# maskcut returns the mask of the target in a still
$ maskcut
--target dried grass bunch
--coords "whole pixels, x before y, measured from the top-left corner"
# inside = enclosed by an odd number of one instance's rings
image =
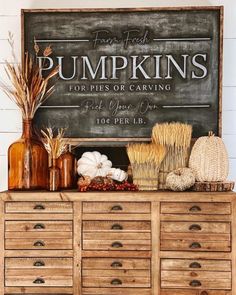
[[[16,105],[21,109],[23,119],[33,119],[35,113],[41,104],[53,93],[55,85],[48,87],[48,83],[51,78],[55,76],[58,72],[58,67],[54,68],[45,78],[41,74],[41,70],[39,66],[32,56],[26,51],[24,61],[21,65],[17,62],[14,51],[14,43],[13,36],[10,32],[8,40],[10,45],[12,52],[14,63],[6,62],[5,70],[8,77],[11,83],[11,87],[1,81],[0,86],[9,98],[16,103]],[[47,56],[52,53],[51,47],[49,45],[43,52],[43,56]],[[39,47],[36,43],[34,49],[36,50],[36,45],[37,45],[37,49],[36,56],[40,49]]]
[[[140,190],[158,190],[158,174],[160,165],[164,158],[166,154],[166,150],[162,145],[152,144],[146,144],[142,143],[140,144],[131,144],[127,146],[127,153],[131,164],[133,177],[133,182],[138,186]]]
[[[64,138],[65,130],[64,128],[59,128],[57,131],[57,133],[54,137],[54,133],[52,128],[46,128],[45,130],[41,130],[41,132],[43,136],[42,141],[46,150],[51,158],[52,159],[58,159],[61,155],[67,151],[68,147],[68,145]]]
[[[167,174],[176,169],[186,167],[188,163],[192,133],[192,126],[187,124],[180,123],[167,123],[157,124],[153,127],[152,132],[152,140],[154,143],[163,145],[166,147],[167,153],[165,158],[162,163],[160,168],[159,179],[159,187],[162,189],[166,189],[166,178]]]

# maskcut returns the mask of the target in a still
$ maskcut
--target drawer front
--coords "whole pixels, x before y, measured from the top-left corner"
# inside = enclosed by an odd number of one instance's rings
[[[231,250],[231,246],[230,241],[221,241],[217,240],[209,241],[203,241],[198,239],[194,240],[191,236],[189,239],[182,238],[178,239],[172,239],[174,240],[168,239],[162,239],[161,242],[161,250],[170,251],[205,251],[209,252],[213,251],[220,252],[230,252]]]
[[[161,289],[161,290],[160,294],[163,295],[232,295],[232,293],[231,291],[221,290],[207,290],[209,289],[201,290],[193,290],[187,289],[189,290],[183,289]]]
[[[212,271],[214,272],[206,271],[161,271],[161,288],[178,288],[201,289],[218,289],[231,290],[231,272],[220,272]]]
[[[83,205],[83,213],[97,214],[102,213],[126,214],[127,213],[131,214],[134,213],[150,213],[151,211],[151,204],[148,202],[117,202],[119,203],[113,202],[84,202]]]
[[[161,232],[172,233],[207,233],[212,234],[210,233],[225,234],[230,234],[230,223],[228,222],[181,222],[177,221],[179,222],[161,222]]]
[[[73,265],[73,259],[71,258],[43,258],[39,257],[41,258],[6,258],[5,261],[5,267],[7,270],[10,269],[20,269],[18,268],[25,269],[31,269],[31,271],[35,271],[32,269],[39,269],[43,268],[52,269],[58,269],[56,268],[63,269],[72,269]]]
[[[152,290],[147,288],[143,289],[144,288],[126,288],[118,287],[116,288],[83,288],[82,290],[82,294],[85,295],[152,295]],[[173,295],[172,293],[171,295]],[[216,295],[215,293],[214,295]]]
[[[145,251],[150,251],[151,249],[151,241],[149,240],[122,240],[118,239],[120,240],[95,240],[97,241],[89,240],[83,240],[83,250],[96,250],[111,251],[109,250],[116,251],[124,251],[129,250],[136,251],[140,250]]]
[[[8,239],[46,239],[44,238],[53,239],[60,239],[58,238],[65,239],[72,239],[72,232],[45,232],[41,231],[39,232],[5,232],[5,238]]]
[[[65,249],[72,249],[72,239],[63,239],[57,238],[53,239],[49,238],[39,239],[15,239],[11,238],[13,239],[6,239],[5,242],[5,249],[8,250],[15,250],[19,249],[23,250],[25,249],[32,250],[36,249],[39,250],[48,250],[52,249],[56,250]]]
[[[32,269],[28,268],[20,269],[22,268],[18,268],[16,269],[6,269],[5,272],[5,276],[6,278],[10,277],[14,277],[21,276],[23,273],[26,277],[28,276],[41,277],[45,277],[45,276],[49,277],[72,276],[72,268],[48,268],[50,269],[44,268],[37,269],[33,268]]]
[[[226,202],[222,203],[218,203],[214,202],[210,203],[211,202],[195,202],[197,203],[189,202],[184,202],[186,203],[178,202],[164,202],[162,203],[161,204],[161,213],[164,214],[207,214],[212,215],[223,214],[231,214],[231,204]]]
[[[230,272],[231,270],[231,261],[229,260],[204,260],[198,259],[194,260],[190,259],[161,259],[161,270],[187,270],[185,271],[191,270],[212,271],[219,271]]]
[[[17,275],[6,275],[5,280],[5,286],[8,287],[21,287],[19,286],[26,287],[70,287],[73,285],[72,280],[72,276],[61,275],[55,276],[57,275],[47,275],[37,276],[31,273],[32,274],[24,274],[25,268],[21,273],[21,275],[19,275],[20,271]]]
[[[6,221],[5,224],[5,231],[8,232],[41,232],[39,231],[48,232],[72,232],[73,226],[71,221],[47,221],[38,220],[34,221]]]
[[[99,240],[136,240],[138,244],[139,240],[151,240],[151,233],[145,233],[139,234],[141,233],[119,232],[110,232],[106,233],[102,232],[92,232],[94,233],[88,232],[90,233],[85,232],[84,234],[83,232],[83,240],[87,241],[88,240],[94,241]]]
[[[82,269],[85,270],[89,269],[88,270],[92,269],[94,270],[98,269],[101,270],[118,269],[131,270],[129,269],[142,270],[150,270],[151,267],[149,259],[142,259],[122,258],[84,258],[82,262]]]
[[[83,224],[83,231],[89,231],[93,232],[104,231],[112,231],[133,232],[131,231],[138,232],[150,232],[151,230],[151,222],[147,221],[84,221]]]
[[[150,281],[150,277],[134,276],[130,276],[126,275],[124,276],[120,275],[113,276],[115,277],[109,276],[101,276],[101,272],[100,274],[97,274],[97,276],[84,276],[82,279],[82,283],[83,287],[106,288],[118,288],[116,287],[123,288],[148,288],[151,286]]]
[[[73,207],[71,202],[6,202],[5,205],[5,212],[8,213],[42,213],[40,214],[49,213],[72,213],[73,211]]]

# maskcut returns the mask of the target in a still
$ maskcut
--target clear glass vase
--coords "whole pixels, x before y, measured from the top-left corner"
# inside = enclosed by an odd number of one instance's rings
[[[21,138],[12,144],[10,146],[8,150],[8,186],[9,190],[27,190],[46,189],[48,180],[48,155],[42,144],[32,132],[32,120],[23,120],[23,130]]]

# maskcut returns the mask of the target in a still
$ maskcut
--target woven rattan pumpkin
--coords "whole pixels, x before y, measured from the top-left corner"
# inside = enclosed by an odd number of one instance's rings
[[[188,189],[194,185],[195,181],[195,176],[191,168],[180,168],[176,170],[175,170],[167,175],[166,182],[166,187],[171,190],[176,191],[184,191]]]
[[[221,138],[214,136],[213,132],[209,132],[208,136],[198,138],[193,147],[190,157],[189,163],[189,167],[193,169],[196,174],[196,180],[201,182],[208,181],[225,181],[227,178],[229,170],[229,166],[228,155],[224,144]]]

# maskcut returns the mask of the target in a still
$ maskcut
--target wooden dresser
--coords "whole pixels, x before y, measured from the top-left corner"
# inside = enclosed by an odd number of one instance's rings
[[[89,193],[67,192],[54,193],[48,192],[6,192],[0,194],[0,234],[1,238],[0,249],[0,295],[7,294],[63,294],[86,295],[236,295],[236,193],[201,193],[143,192]]]

